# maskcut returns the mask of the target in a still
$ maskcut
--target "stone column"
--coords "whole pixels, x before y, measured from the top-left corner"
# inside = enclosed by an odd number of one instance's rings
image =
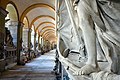
[[[45,43],[43,37],[42,40],[42,47],[44,51],[45,45],[44,47]]]
[[[28,54],[29,58],[29,60],[30,58],[31,60],[30,55],[31,46],[33,46],[31,42],[31,31],[32,31],[29,27],[28,34],[28,50],[29,56]]]
[[[43,38],[41,38],[41,47],[43,47]]]
[[[38,50],[40,50],[41,46],[40,41],[41,43],[41,39],[39,34],[38,36]]]
[[[4,57],[4,52],[3,54],[4,50],[4,44],[5,30],[5,17],[6,17],[8,12],[4,9],[0,7],[0,59],[3,59]]]
[[[45,52],[46,50],[46,42],[43,37],[43,42]]]
[[[20,58],[20,52],[22,49],[22,33],[23,23],[19,22],[18,22],[17,35],[17,64],[20,65],[21,65]]]
[[[29,29],[27,28],[23,28],[23,42],[26,48],[27,46],[28,48],[28,33]]]
[[[34,51],[36,51],[36,35],[37,35],[35,31],[34,38]]]

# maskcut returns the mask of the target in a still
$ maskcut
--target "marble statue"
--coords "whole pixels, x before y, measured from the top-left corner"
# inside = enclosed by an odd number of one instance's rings
[[[13,39],[11,35],[10,30],[7,30],[9,29],[5,27],[5,35],[6,33],[5,40],[5,46],[12,47],[14,47]]]
[[[88,60],[85,66],[81,68],[80,73],[81,74],[88,74],[95,71],[98,71],[99,67],[97,63],[97,55],[96,42],[96,38],[98,38],[98,40],[103,51],[107,60],[108,60],[109,64],[109,71],[111,71],[117,73],[118,73],[119,69],[119,58],[120,44],[119,46],[120,38],[120,32],[119,34],[120,28],[120,23],[119,25],[120,17],[119,19],[120,13],[120,5],[119,7],[120,2],[117,3],[112,0],[88,0],[80,0],[78,3],[78,0],[77,0],[78,4],[77,5],[77,10],[79,17],[80,28],[82,29],[84,40],[88,55]]]
[[[112,73],[116,74],[120,74],[120,64],[119,66],[120,60],[120,35],[120,1],[118,0],[70,0],[70,1],[71,2],[73,3],[72,8],[75,7],[75,11],[66,7],[71,7],[70,5],[68,6],[64,6],[71,3],[65,3],[63,0],[63,3],[61,3],[60,11],[58,12],[62,15],[59,16],[60,24],[58,30],[59,35],[57,36],[59,37],[58,44],[58,52],[60,57],[60,61],[67,67],[69,66],[73,71],[75,75],[91,75],[95,73],[98,77],[91,80],[119,80],[120,77],[116,76],[117,75],[109,76],[108,75],[108,74]],[[98,55],[102,55],[104,56],[106,60],[102,60],[102,61],[106,61],[107,59],[108,64],[105,70],[101,69],[101,67],[99,63],[99,60],[97,59]],[[81,59],[79,58],[87,56],[85,57],[87,57],[83,64],[79,63]],[[106,77],[104,76],[104,79],[100,78],[99,74],[100,75],[103,75],[103,74],[108,76]],[[73,25],[71,24],[72,22],[71,18],[74,18],[72,23],[76,25]],[[72,27],[76,26],[77,30],[76,30]],[[78,56],[82,54],[80,53],[84,53],[84,55],[80,56]],[[80,34],[75,34],[75,32],[78,33]],[[71,14],[69,17],[68,14]],[[67,1],[70,2],[67,0],[64,1]],[[73,11],[71,12],[70,10],[71,10]],[[79,38],[76,37],[78,36]],[[112,77],[115,76],[114,78]],[[75,24],[74,22],[75,20]],[[81,69],[80,67],[81,65]]]
[[[92,0],[80,0],[78,3],[78,0],[77,0],[78,4],[77,5],[77,11],[79,19],[79,24],[81,29],[83,33],[83,37],[84,39],[85,45],[88,55],[88,59],[85,66],[83,66],[80,70],[78,74],[82,75],[83,74],[88,74],[95,71],[99,71],[99,67],[97,63],[97,54],[96,54],[97,52],[96,47],[96,43],[95,45],[96,41],[96,36],[94,32],[94,20],[93,22],[91,14],[88,13],[88,11],[90,7],[96,14],[98,14],[97,5],[96,6],[96,1],[94,0],[90,1]],[[87,8],[88,6],[89,8]]]

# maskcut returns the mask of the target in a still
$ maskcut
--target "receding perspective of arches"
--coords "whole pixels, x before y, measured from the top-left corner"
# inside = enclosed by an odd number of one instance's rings
[[[41,16],[37,16],[31,23],[30,26],[32,26],[32,24],[36,21],[41,18],[46,18],[44,17],[50,18],[54,20],[55,20],[55,18],[51,16],[47,15],[39,15]]]
[[[50,29],[44,29],[43,32],[42,31],[40,35],[44,38],[46,34],[50,34],[48,33],[52,34],[53,32],[55,36],[55,32],[54,29],[48,28]]]
[[[40,42],[39,35],[43,32],[40,32],[40,31],[44,31],[40,29],[44,28],[44,26],[55,26],[55,16],[54,12],[55,14],[55,9],[53,5],[51,6],[50,4],[42,3],[35,4],[37,3],[33,4],[28,7],[23,11],[21,16],[20,17],[20,21],[24,22],[24,17],[27,17],[27,19],[29,23],[28,28],[31,29],[31,33],[30,31],[31,36],[31,40],[29,41],[32,41],[27,43],[29,43],[34,47],[30,49],[35,50],[36,50],[36,46],[39,47],[38,49],[42,48],[40,47],[42,46],[37,46],[41,44],[41,42],[43,42],[42,45],[44,45],[46,43],[43,37],[43,41],[41,41]],[[46,29],[48,29],[47,27]],[[39,32],[38,34],[38,30]]]
[[[53,32],[47,32],[43,37],[45,40],[49,40],[48,36],[49,37],[50,36],[54,36],[55,38],[55,33]]]
[[[3,31],[5,34],[5,35],[6,36],[2,35],[3,40],[2,41],[3,42],[1,45],[1,39],[0,40],[0,79],[10,80],[17,80],[22,79],[29,80],[61,80],[61,77],[57,76],[63,72],[62,69],[61,63],[57,60],[56,56],[57,50],[56,45],[57,47],[57,37],[55,33],[56,33],[56,18],[57,14],[56,7],[55,5],[57,0],[0,0],[0,38],[1,38],[1,34],[2,28],[6,27],[5,28],[5,33],[4,31],[4,28]],[[2,48],[5,50],[1,50],[1,46],[2,44]],[[2,59],[1,57],[2,54]],[[59,71],[58,69],[59,67]]]
[[[55,26],[55,24],[51,22],[44,22],[40,23],[36,28],[35,31],[39,30],[39,28],[43,28],[40,26],[46,24],[50,24],[54,26]]]
[[[55,32],[55,30],[51,29],[47,29],[42,32],[41,33],[42,38],[43,37],[45,33],[49,32],[52,31],[50,32]]]
[[[53,26],[45,26],[41,28],[40,27],[39,32],[41,32],[45,29],[49,29],[50,28],[55,30],[55,27]]]

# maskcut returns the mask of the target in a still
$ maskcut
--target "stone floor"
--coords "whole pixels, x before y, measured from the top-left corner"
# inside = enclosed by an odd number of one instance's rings
[[[28,63],[24,66],[16,66],[9,70],[2,73],[2,76],[0,76],[0,80],[56,80],[55,76],[56,78],[56,76],[50,72],[52,71],[55,64],[54,62],[55,58],[54,60],[55,56],[54,58],[55,54],[55,50],[53,50],[49,52],[44,54],[44,55],[39,56],[41,57],[36,58],[30,62]]]

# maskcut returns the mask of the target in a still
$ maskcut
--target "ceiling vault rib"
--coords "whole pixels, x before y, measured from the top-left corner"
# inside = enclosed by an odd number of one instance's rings
[[[37,3],[39,4],[34,4],[26,8],[23,12],[20,18],[20,21],[23,22],[23,20],[27,13],[31,10],[38,7],[45,7],[49,9],[54,12],[55,12],[55,9],[51,6],[47,4],[41,3]]]
[[[50,37],[50,35],[55,37],[55,34],[51,33],[52,34],[46,33],[43,37],[45,40],[49,35]]]
[[[42,32],[42,30],[46,29],[50,29],[50,28],[54,30],[55,30],[55,27],[51,26],[46,26],[44,27],[38,31],[41,32]]]
[[[44,22],[40,23],[36,28],[35,31],[37,31],[40,26],[44,24],[53,24],[55,27],[55,24],[51,22]]]
[[[42,37],[46,32],[53,31],[55,34],[55,30],[51,29],[48,29],[46,30],[42,33],[40,33]]]
[[[54,32],[50,31],[52,32],[47,32],[42,36],[44,37],[51,34],[55,36]]]
[[[45,17],[53,19],[55,22],[55,18],[49,15],[42,15],[38,16],[32,20],[31,25],[30,23],[30,28],[34,22],[38,20],[36,19],[45,18]]]

